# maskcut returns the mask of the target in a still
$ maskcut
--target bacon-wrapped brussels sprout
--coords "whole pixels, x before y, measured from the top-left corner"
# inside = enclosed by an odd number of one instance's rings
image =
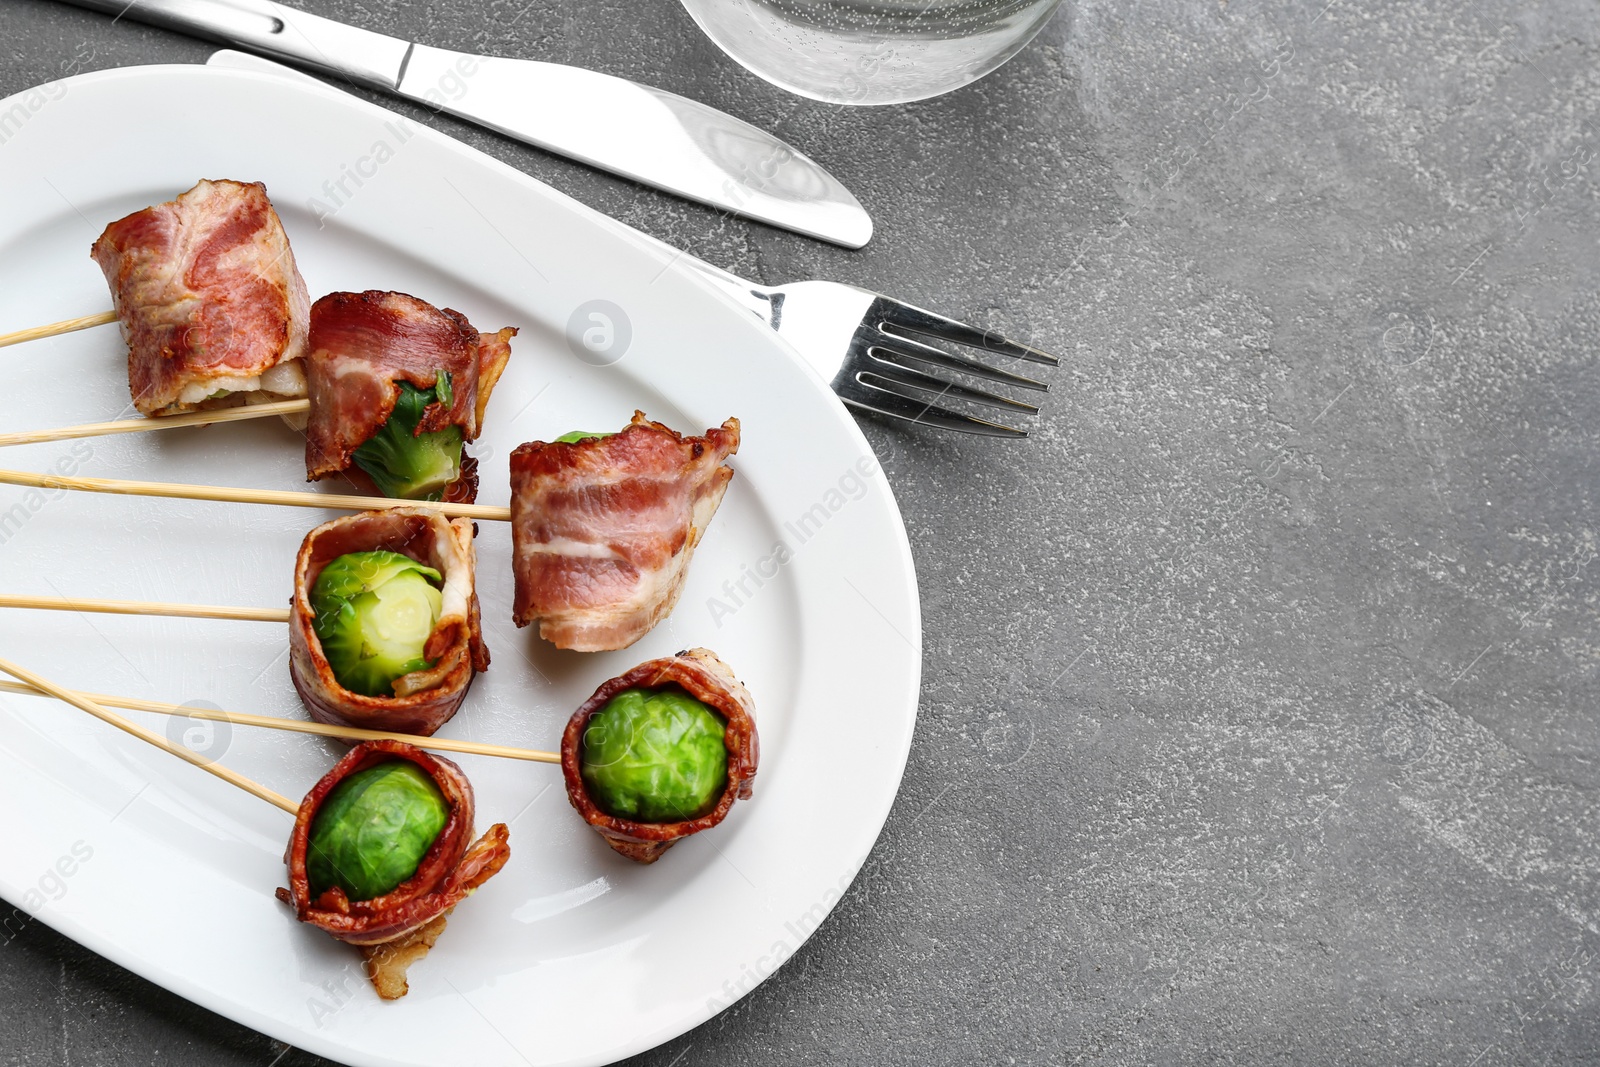
[[[129,388],[135,407],[143,415],[156,416],[307,396],[303,359],[307,351],[310,299],[280,220],[261,183],[203,180],[174,200],[138,211],[107,226],[90,251],[106,277],[128,349]]]
[[[359,487],[397,498],[473,502],[477,491],[476,460],[463,454],[463,444],[475,440],[481,431],[488,400],[509,359],[514,328],[479,334],[462,314],[399,292],[329,293],[310,307],[306,373],[311,404],[305,455],[308,481],[340,472]]]
[[[322,722],[425,735],[433,734],[459,707],[476,672],[486,669],[490,660],[482,639],[474,576],[473,524],[468,520],[447,520],[428,509],[400,508],[345,516],[315,528],[304,539],[297,560],[290,624],[291,678],[312,716]]]
[[[475,841],[473,788],[455,763],[401,742],[375,741],[358,744],[323,777],[301,803],[285,858],[290,886],[276,890],[278,898],[295,909],[296,917],[362,949],[375,990],[386,999],[396,999],[407,992],[406,969],[428,952],[444,928],[446,917],[454,907],[501,869],[509,857],[508,828],[497,823]]]
[[[636,411],[629,424],[615,433],[575,432],[555,442],[528,442],[516,448],[510,457],[514,589],[513,619],[520,628],[537,622],[540,636],[560,648],[578,651],[619,650],[635,643],[671,612],[682,588],[695,549],[718,508],[735,471],[724,462],[740,447],[740,425],[733,417],[701,436],[684,436]]]
[[[736,800],[749,798],[760,754],[751,696],[726,665],[709,650],[699,648],[647,662],[605,683],[573,714],[562,737],[562,766],[570,803],[614,850],[641,863],[652,863],[677,840],[721,823]]]

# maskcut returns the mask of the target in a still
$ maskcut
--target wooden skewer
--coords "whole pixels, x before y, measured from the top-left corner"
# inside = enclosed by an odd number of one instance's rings
[[[192,604],[37,596],[14,594],[0,594],[0,608],[19,608],[97,613],[287,623],[290,617],[289,608],[257,608]]]
[[[412,735],[239,713],[86,692],[74,692],[75,696],[97,704],[149,712],[349,740],[391,740],[437,751],[497,757],[552,764],[561,763],[561,754],[490,744]],[[0,691],[25,695],[59,695],[24,684],[0,682]]]
[[[412,507],[433,509],[446,516],[501,521],[511,521],[508,507],[290,491],[246,489],[172,483],[72,477],[0,469],[0,483],[47,489],[57,489],[127,495],[362,511]]]
[[[214,410],[146,418],[118,420],[78,425],[54,429],[0,433],[0,446],[16,445],[195,426],[301,413],[309,410],[310,402],[306,399],[295,399]]]
[[[115,311],[107,311],[0,335],[0,348],[28,341],[50,337],[116,322],[117,318]]]
[[[299,812],[298,804],[238,773],[205,758],[104,707],[89,697],[64,688],[36,674],[0,658],[0,670],[18,679],[34,689],[64,701],[129,734],[166,751],[276,806],[292,815]]]

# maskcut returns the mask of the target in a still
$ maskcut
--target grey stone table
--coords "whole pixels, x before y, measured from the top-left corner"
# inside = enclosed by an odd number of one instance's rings
[[[864,873],[820,932],[761,988],[716,1019],[642,1058],[651,1064],[948,1063],[1399,1063],[1473,1065],[1600,1062],[1600,648],[1596,478],[1600,473],[1600,12],[1590,0],[1255,3],[1251,0],[1082,0],[1007,67],[969,89],[914,106],[851,111],[798,100],[761,83],[713,49],[673,0],[490,0],[458,5],[307,1],[305,7],[432,43],[585,64],[695,96],[785,135],[839,174],[876,216],[879,236],[857,254],[719,216],[442,119],[427,120],[648,232],[755,278],[833,277],[881,289],[1033,339],[1066,355],[1035,437],[1017,445],[869,424],[905,513],[922,583],[928,641],[918,732],[899,802]],[[191,1006],[33,923],[0,949],[0,1063],[304,1065],[313,1058]],[[38,0],[5,0],[1,95],[81,69],[204,58],[204,44]]]

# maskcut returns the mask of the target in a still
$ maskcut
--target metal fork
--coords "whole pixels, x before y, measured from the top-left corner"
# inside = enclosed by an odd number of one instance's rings
[[[941,401],[959,400],[1023,416],[1037,413],[1036,405],[964,384],[938,372],[960,372],[1001,385],[1039,392],[1048,391],[1046,383],[951,353],[917,339],[924,337],[1047,366],[1058,366],[1058,359],[1040,350],[875,292],[842,283],[814,280],[766,288],[682,252],[631,227],[629,232],[671,255],[671,261],[689,264],[790,342],[847,406],[943,429],[1006,438],[1027,437],[1027,431],[945,407]]]

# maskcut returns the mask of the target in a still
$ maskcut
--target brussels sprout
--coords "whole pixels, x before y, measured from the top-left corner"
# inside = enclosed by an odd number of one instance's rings
[[[384,895],[411,878],[448,819],[448,805],[433,780],[410,760],[391,760],[350,775],[329,793],[312,821],[307,854],[307,870],[312,898],[337,885],[351,901],[363,901]]]
[[[712,709],[677,688],[654,690],[631,689],[620,692],[590,718],[583,735],[579,770],[596,806],[612,816],[646,822],[669,822],[697,818],[714,808],[726,785],[728,756],[725,741],[726,721]]]
[[[452,402],[453,392],[449,373],[440,372],[432,389],[424,391],[405,381],[397,382],[399,393],[393,412],[377,433],[353,452],[354,463],[369,475],[384,495],[403,499],[440,500],[447,487],[460,477],[463,436],[460,426],[450,426],[442,430],[418,434],[416,430],[426,407],[435,402],[446,405]]]
[[[424,647],[442,612],[442,592],[433,584],[442,581],[441,573],[402,554],[388,551],[370,551],[345,554],[329,562],[322,570],[310,594],[314,627],[324,654],[341,686],[352,692],[370,696],[392,696],[394,679],[434,665],[424,658]]]
[[[576,443],[588,439],[599,439],[614,436],[613,432],[588,433],[579,431],[573,431],[556,438],[554,443]]]

